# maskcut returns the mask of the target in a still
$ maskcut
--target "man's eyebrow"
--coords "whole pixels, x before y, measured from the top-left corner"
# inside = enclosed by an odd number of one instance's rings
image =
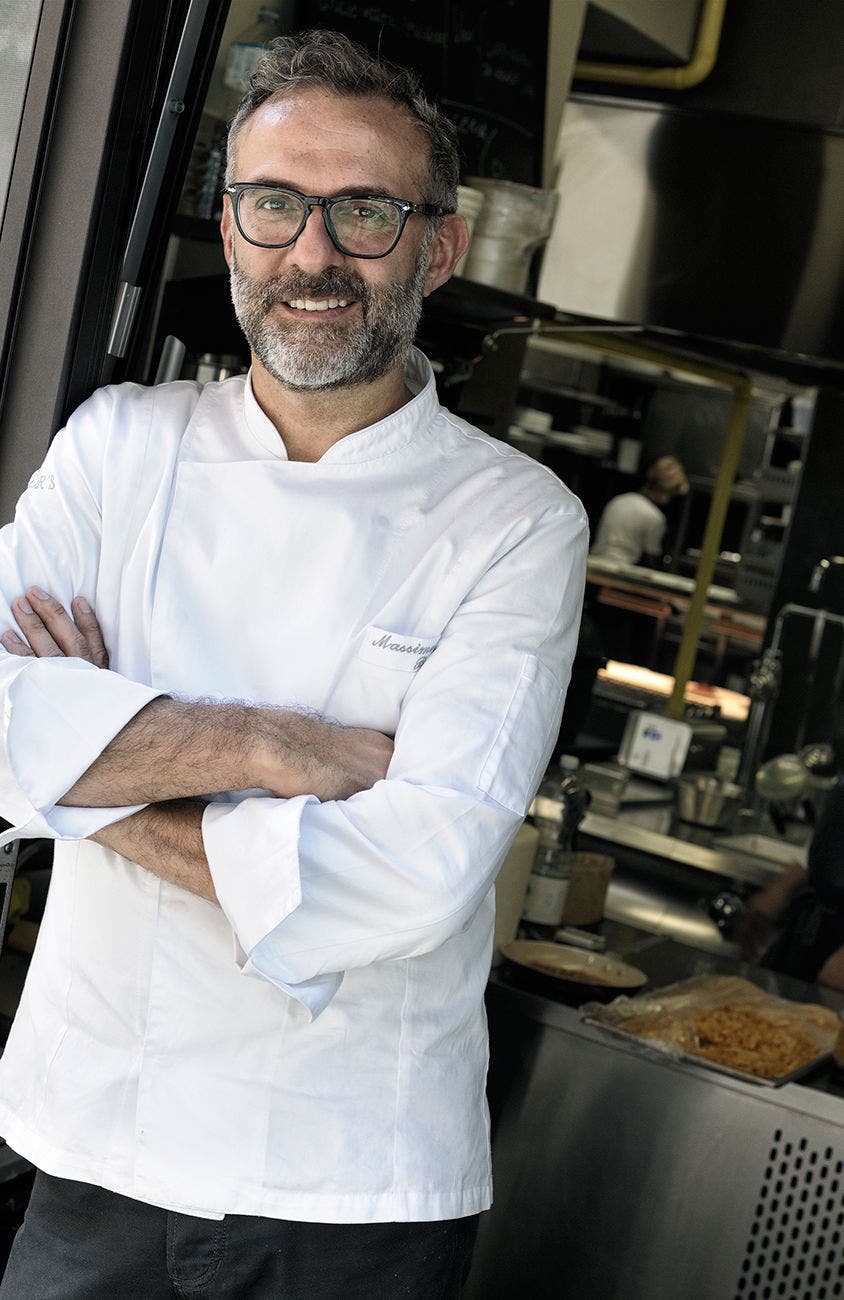
[[[302,193],[293,184],[280,178],[267,175],[259,175],[239,183],[283,188],[298,193]]]
[[[343,194],[352,197],[372,197],[391,198],[398,197],[395,192],[378,185],[372,185],[370,186],[352,186],[336,191],[337,195]]]
[[[400,197],[380,185],[375,184],[371,185],[355,185],[335,187],[334,192],[323,196],[328,198],[345,196],[354,197],[370,197],[391,198]],[[279,178],[261,175],[243,183],[282,188],[298,194],[305,194],[302,190],[290,182]]]

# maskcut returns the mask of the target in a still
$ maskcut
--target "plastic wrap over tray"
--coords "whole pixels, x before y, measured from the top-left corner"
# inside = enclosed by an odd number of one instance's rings
[[[666,1054],[754,1083],[777,1086],[803,1076],[831,1054],[843,1025],[836,1012],[815,1004],[797,1003],[773,996],[751,982],[734,976],[707,976],[686,980],[638,997],[620,996],[607,1005],[592,1003],[581,1006],[581,1016],[590,1023]]]

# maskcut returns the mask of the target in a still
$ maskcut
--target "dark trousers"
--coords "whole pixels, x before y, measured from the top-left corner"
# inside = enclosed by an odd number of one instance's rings
[[[0,1291],[0,1300],[187,1300],[446,1300],[458,1299],[469,1269],[478,1216],[439,1222],[364,1224],[319,1224],[231,1214],[219,1222],[159,1209],[84,1183],[57,1178],[38,1172],[23,1225],[16,1236]]]

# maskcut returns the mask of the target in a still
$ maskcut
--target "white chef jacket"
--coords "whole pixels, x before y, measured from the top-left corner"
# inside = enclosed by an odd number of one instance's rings
[[[641,492],[628,492],[613,498],[606,506],[599,521],[591,553],[594,557],[631,565],[637,564],[644,554],[659,555],[668,521],[659,507]]]
[[[395,414],[338,442],[316,463],[292,462],[244,377],[217,383],[110,387],[93,394],[59,434],[0,540],[0,587],[5,603],[36,582],[67,604],[75,593],[92,599],[112,657],[108,672],[74,659],[0,658],[3,716],[0,810],[20,836],[57,837],[51,887],[34,959],[0,1070],[0,1130],[13,1148],[53,1175],[94,1183],[152,1204],[212,1218],[231,1212],[328,1222],[430,1220],[468,1215],[490,1205],[490,1162],[484,1093],[487,1041],[482,999],[491,953],[494,875],[520,823],[556,737],[579,620],[587,538],[582,506],[551,473],[439,407],[430,368],[417,352],[407,372],[414,398]],[[388,778],[345,801],[271,797],[263,790],[216,795],[203,817],[205,848],[221,908],[82,838],[129,810],[57,807],[57,801],[134,713],[161,692],[316,709],[344,724],[375,727],[396,737]]]

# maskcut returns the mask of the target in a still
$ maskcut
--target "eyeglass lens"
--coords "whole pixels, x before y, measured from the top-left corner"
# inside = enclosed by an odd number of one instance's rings
[[[388,252],[396,240],[401,223],[401,209],[387,200],[351,198],[332,202],[328,209],[328,220],[338,244],[348,253],[360,255],[379,255]],[[246,237],[262,244],[281,245],[294,238],[303,222],[305,207],[301,199],[294,194],[277,190],[257,188],[242,190],[239,202],[240,223]]]

